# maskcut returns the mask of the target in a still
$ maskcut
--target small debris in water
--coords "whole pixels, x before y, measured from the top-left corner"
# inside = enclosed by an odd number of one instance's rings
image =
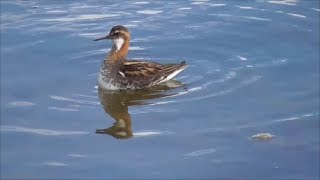
[[[269,140],[275,137],[275,136],[269,133],[258,133],[260,134],[256,134],[250,137],[253,139],[262,140]]]

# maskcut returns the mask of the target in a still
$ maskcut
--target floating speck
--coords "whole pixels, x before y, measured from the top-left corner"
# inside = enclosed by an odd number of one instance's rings
[[[250,137],[253,139],[261,140],[265,141],[263,140],[269,140],[275,137],[273,136],[275,135],[273,135],[269,133],[258,133],[260,134],[256,134]]]

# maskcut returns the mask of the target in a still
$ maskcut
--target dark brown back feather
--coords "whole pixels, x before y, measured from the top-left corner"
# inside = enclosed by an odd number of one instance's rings
[[[123,65],[119,70],[124,74],[127,79],[129,84],[139,87],[148,87],[156,84],[160,82],[164,79],[169,75],[178,70],[186,67],[186,65],[184,61],[178,64],[160,64],[152,62],[142,61],[125,61]]]

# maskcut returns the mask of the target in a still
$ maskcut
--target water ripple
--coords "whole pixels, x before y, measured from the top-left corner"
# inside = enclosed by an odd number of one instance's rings
[[[36,104],[32,102],[22,101],[15,101],[17,102],[12,102],[8,103],[8,107],[24,107],[35,106]]]
[[[135,132],[134,131],[133,136],[138,137],[154,136],[157,135],[166,135],[173,134],[172,132],[164,131],[137,131],[139,132]]]
[[[160,10],[140,10],[142,11],[137,11],[137,13],[141,14],[150,15],[154,15],[164,12]]]
[[[0,126],[1,133],[2,132],[13,132],[28,133],[40,135],[51,136],[57,136],[74,135],[82,135],[89,134],[88,132],[82,131],[63,131],[59,130],[41,129],[31,128],[19,126],[9,126],[3,125],[5,126]]]
[[[100,102],[96,101],[81,100],[69,98],[61,96],[50,96],[50,98],[56,100],[61,101],[72,102],[81,104],[94,105],[100,105]]]
[[[71,153],[73,154],[68,154],[68,156],[77,158],[81,158],[88,157],[86,155],[78,154]]]
[[[310,8],[313,10],[320,12],[320,9],[314,8]]]
[[[271,1],[266,1],[273,4],[286,5],[292,6],[297,5],[295,4],[299,1],[297,0],[269,0]]]
[[[212,16],[223,17],[228,18],[226,17],[237,19],[241,18],[246,19],[248,19],[260,21],[271,21],[271,19],[258,17],[250,16],[241,16],[237,15],[225,14],[218,14],[210,13],[212,14],[208,14]]]
[[[77,21],[88,20],[92,21],[97,19],[106,18],[121,16],[118,14],[83,14],[81,15],[71,17],[57,18],[53,18],[41,19],[38,21],[51,22],[68,22]]]
[[[63,167],[70,166],[68,164],[60,162],[54,161],[50,161],[46,162],[43,162],[42,165],[49,166],[59,167]]]
[[[293,13],[287,13],[288,15],[301,18],[306,18],[306,16],[304,15]]]
[[[194,151],[190,153],[188,153],[184,155],[186,160],[187,159],[194,157],[197,157],[205,155],[211,154],[216,152],[216,149],[212,148],[211,149],[207,149]]]
[[[305,113],[298,115],[282,118],[276,119],[272,119],[268,121],[265,121],[257,123],[250,123],[242,125],[231,127],[222,128],[222,127],[207,128],[195,130],[194,132],[197,133],[202,133],[215,132],[217,133],[229,131],[233,131],[237,129],[255,128],[263,126],[267,126],[272,125],[278,123],[282,123],[290,121],[305,120],[305,118],[310,117],[314,117],[319,116],[319,112],[313,112],[311,113]]]
[[[56,107],[48,107],[49,110],[65,111],[69,112],[68,111],[70,112],[75,111],[80,111],[77,109],[68,108]]]

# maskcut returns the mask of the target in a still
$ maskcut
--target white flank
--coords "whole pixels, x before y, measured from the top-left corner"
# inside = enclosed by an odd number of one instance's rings
[[[124,42],[124,39],[120,38],[116,39],[113,40],[113,41],[116,46],[117,51],[119,51],[121,48]]]
[[[175,71],[169,75],[164,79],[159,82],[160,83],[166,82],[167,81],[173,78],[174,77],[186,68],[188,66],[186,66],[182,68],[177,70],[178,71]]]
[[[123,72],[119,71],[119,74],[124,77],[125,77],[125,74]]]

